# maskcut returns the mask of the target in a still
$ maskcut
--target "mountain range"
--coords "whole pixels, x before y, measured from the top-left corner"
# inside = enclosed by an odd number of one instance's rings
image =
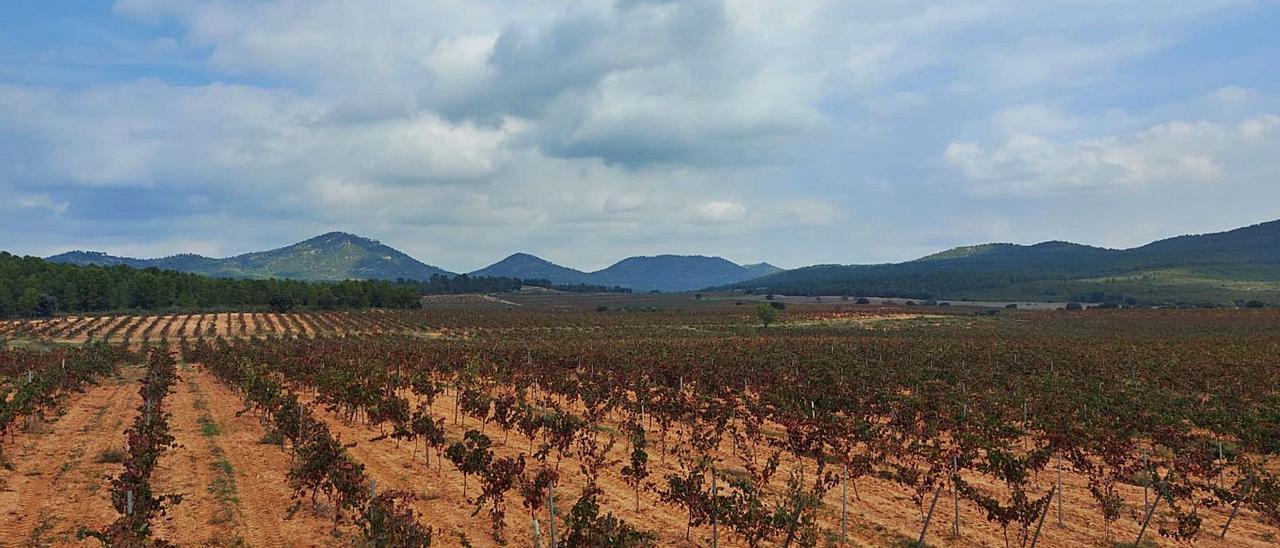
[[[1066,301],[1072,300],[1175,304],[1220,303],[1254,300],[1280,303],[1280,220],[1220,233],[1174,237],[1131,249],[1118,250],[1054,241],[1032,245],[990,244],[960,247],[904,263],[873,265],[820,265],[791,270],[733,284],[726,288],[800,295],[858,295],[911,298]]]
[[[434,275],[453,276],[457,274],[421,262],[378,241],[342,232],[331,232],[279,249],[249,253],[221,259],[191,254],[182,254],[154,259],[140,259],[114,256],[99,252],[73,251],[46,258],[51,262],[72,264],[109,266],[123,265],[135,268],[155,268],[231,278],[278,278],[317,281],[335,281],[347,279],[425,280]],[[718,257],[667,255],[627,258],[603,270],[588,273],[562,266],[529,254],[516,253],[492,265],[467,274],[471,276],[498,276],[525,279],[545,279],[557,284],[583,284],[626,287],[638,291],[685,291],[733,283],[777,272],[782,270],[766,263],[739,265]]]
[[[526,253],[516,253],[468,275],[548,280],[557,284],[583,284],[626,287],[638,291],[690,291],[708,288],[800,295],[857,295],[927,299],[973,300],[1110,301],[1162,304],[1246,301],[1251,299],[1280,304],[1280,220],[1224,232],[1170,238],[1132,249],[1117,250],[1058,241],[1027,245],[999,243],[959,247],[903,263],[871,265],[818,265],[786,271],[765,263],[741,266],[720,257],[669,255],[627,258],[599,271],[589,272],[569,268]],[[368,279],[427,279],[434,275],[455,276],[451,272],[421,262],[378,241],[335,231],[283,248],[220,259],[184,254],[156,259],[134,259],[78,250],[47,258],[60,263],[153,267],[221,277],[317,280]]]
[[[334,281],[348,279],[368,279],[393,280],[398,278],[423,280],[435,275],[453,275],[445,270],[425,264],[378,241],[340,232],[331,232],[282,248],[219,259],[192,254],[181,254],[155,259],[138,259],[113,256],[98,252],[74,251],[46,258],[49,262],[105,266],[124,265],[136,268],[155,268],[195,273],[208,276],[234,278],[275,278],[317,281]]]

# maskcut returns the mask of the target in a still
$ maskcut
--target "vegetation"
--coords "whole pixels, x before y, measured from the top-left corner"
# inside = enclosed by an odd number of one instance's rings
[[[256,379],[279,378],[296,389],[309,390],[342,416],[365,416],[372,427],[416,437],[407,394],[426,399],[443,387],[455,387],[460,422],[475,420],[463,439],[446,450],[462,477],[479,476],[483,487],[475,509],[489,508],[497,537],[504,528],[503,491],[547,483],[534,472],[558,468],[562,456],[575,456],[586,484],[564,521],[562,542],[649,544],[653,538],[600,507],[595,479],[606,472],[639,484],[650,462],[648,440],[632,431],[624,435],[633,451],[630,459],[608,456],[615,442],[609,417],[618,417],[620,429],[649,422],[661,458],[678,466],[659,479],[661,501],[687,515],[688,528],[705,530],[713,523],[750,545],[769,543],[812,545],[821,538],[820,500],[847,475],[891,480],[907,491],[922,514],[942,487],[953,487],[959,503],[976,508],[1015,542],[1025,542],[1056,490],[1049,473],[1057,466],[1087,477],[1100,517],[1099,537],[1125,514],[1115,486],[1141,475],[1159,506],[1155,521],[1136,511],[1131,514],[1153,534],[1184,542],[1204,534],[1207,510],[1239,505],[1280,526],[1280,479],[1269,465],[1277,453],[1280,379],[1273,365],[1280,355],[1273,333],[1275,311],[1022,313],[1013,322],[987,318],[918,330],[864,331],[857,337],[823,326],[736,336],[730,324],[704,323],[702,330],[651,331],[639,324],[615,337],[591,330],[538,330],[539,322],[615,321],[612,317],[582,312],[543,317],[477,312],[455,318],[458,325],[504,320],[507,327],[457,339],[432,340],[395,336],[254,340],[193,347],[193,358],[217,368],[234,367]],[[485,428],[496,428],[500,437],[515,429],[530,440],[530,453],[498,458]],[[722,481],[721,460],[746,471]]]
[[[822,265],[783,272],[730,286],[741,289],[795,295],[856,295],[921,299],[1078,301],[1094,303],[1161,305],[1206,304],[1242,306],[1249,301],[1280,305],[1280,220],[1224,233],[1176,238],[1129,250],[1112,250],[1059,242],[1048,242],[1031,246],[1000,244],[966,247],[899,264],[856,266]]]
[[[259,308],[273,307],[327,309],[380,307],[391,308],[411,308],[421,305],[414,287],[383,281],[347,281],[331,283],[278,280],[242,280],[213,278],[151,268],[140,270],[125,266],[98,267],[57,264],[32,257],[19,257],[0,251],[0,317],[12,316],[45,317],[58,313],[78,313],[120,310],[215,309],[254,307]]]

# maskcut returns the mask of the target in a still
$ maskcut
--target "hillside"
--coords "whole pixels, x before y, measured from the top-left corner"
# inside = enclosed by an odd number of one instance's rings
[[[594,283],[627,287],[640,291],[685,291],[722,284],[738,282],[756,277],[749,269],[719,257],[668,255],[649,257],[633,257],[625,259],[603,270],[591,274]]]
[[[1221,233],[1175,237],[1128,250],[1114,250],[1062,242],[1048,242],[1032,245],[994,244],[960,247],[904,263],[877,265],[820,265],[779,273],[730,287],[787,294],[840,294],[914,298],[1059,301],[1068,300],[1140,302],[1145,304],[1226,303],[1253,300],[1280,304],[1280,220]]]
[[[348,279],[393,280],[399,278],[418,280],[427,280],[433,275],[452,275],[447,271],[420,262],[401,252],[374,240],[339,232],[332,232],[279,249],[250,253],[219,259],[190,254],[182,254],[156,259],[138,259],[115,257],[101,253],[76,251],[48,257],[51,262],[86,265],[93,264],[108,266],[122,264],[138,268],[152,267],[217,277],[262,279],[273,278],[315,281],[334,281]]]
[[[499,276],[526,279],[546,279],[558,284],[584,284],[623,287],[642,292],[653,291],[675,292],[695,290],[710,286],[738,282],[782,271],[778,267],[765,263],[742,266],[719,257],[668,255],[645,257],[630,257],[601,270],[588,273],[562,266],[529,254],[516,253],[486,268],[469,273],[469,276]]]
[[[483,276],[516,278],[525,280],[536,279],[545,279],[557,284],[571,284],[592,283],[589,274],[581,271],[561,266],[536,256],[524,253],[515,253],[492,265],[467,274],[472,277]]]

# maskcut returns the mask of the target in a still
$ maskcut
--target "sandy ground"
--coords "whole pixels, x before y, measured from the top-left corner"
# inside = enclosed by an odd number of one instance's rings
[[[290,517],[289,509],[294,503],[286,479],[291,457],[276,446],[259,443],[266,432],[256,419],[248,414],[236,416],[243,406],[240,398],[207,374],[193,369],[183,368],[180,372],[180,381],[167,401],[167,408],[173,415],[170,426],[180,448],[163,455],[152,481],[162,493],[183,493],[184,499],[157,530],[157,536],[184,546],[232,546],[239,542],[252,546],[330,546],[344,541],[331,535],[332,521],[328,508],[320,508],[321,514],[313,513],[308,503]],[[228,469],[214,466],[221,459],[229,468],[235,485],[228,491],[225,484],[211,489],[216,479]],[[207,417],[215,426],[217,434],[205,436],[200,418]],[[347,539],[353,534],[348,526],[341,529]],[[221,498],[213,492],[220,489],[227,495]]]
[[[74,544],[77,530],[82,526],[98,528],[110,523],[117,517],[110,500],[108,476],[118,473],[121,465],[98,462],[99,457],[106,449],[122,449],[125,443],[123,432],[134,413],[139,400],[137,393],[140,368],[126,368],[121,378],[109,379],[70,400],[63,415],[52,419],[35,433],[19,434],[15,443],[5,443],[5,454],[11,465],[11,469],[0,470],[0,538],[6,546],[29,545],[47,541],[59,545]],[[98,545],[94,541],[82,543],[87,546]]]
[[[363,424],[351,424],[317,407],[313,408],[350,447],[351,454],[366,466],[366,472],[382,486],[413,491],[422,497],[415,506],[428,522],[447,531],[462,532],[477,546],[496,545],[489,535],[490,523],[484,510],[472,517],[473,506],[463,495],[463,476],[448,461],[440,469],[433,452],[431,466],[424,466],[422,448],[389,439],[370,442],[380,432]],[[922,515],[908,491],[893,483],[865,477],[848,494],[848,543],[858,546],[883,546],[919,536]],[[661,546],[710,546],[711,529],[706,525],[693,529],[689,542],[685,541],[685,515],[680,509],[661,502],[655,491],[641,492],[640,512],[635,511],[633,490],[621,479],[621,462],[611,464],[602,477],[602,507],[645,530],[658,533]],[[1055,513],[1049,513],[1037,546],[1111,546],[1103,538],[1101,517],[1088,490],[1087,477],[1068,472],[1064,474],[1063,527],[1057,526]],[[945,488],[929,528],[928,541],[931,545],[1005,547],[1004,532],[988,520],[973,503],[960,500],[960,537],[953,536],[954,507],[950,490]],[[1225,521],[1225,509],[1203,513],[1204,529],[1195,546],[1276,546],[1278,531],[1263,524],[1253,512],[1240,511],[1225,542],[1215,536]],[[1125,485],[1120,492],[1128,504],[1120,521],[1111,525],[1112,540],[1133,542],[1141,522],[1134,517],[1142,503],[1142,488]],[[530,521],[517,493],[508,493],[506,532],[510,546],[531,546]],[[561,481],[557,488],[558,516],[564,516],[579,494],[585,480],[575,460],[567,457],[560,465]],[[840,503],[839,485],[826,495],[818,521],[827,539],[838,540]],[[661,483],[667,474],[677,470],[674,455],[661,456],[657,430],[650,431],[650,481]],[[528,439],[513,431],[503,446],[504,433],[492,424],[485,431],[495,441],[495,456],[511,456],[528,450]],[[460,439],[465,429],[452,421],[453,393],[436,401],[436,416],[447,417],[449,443]],[[721,469],[731,473],[741,470],[741,462],[724,450],[715,453]],[[771,487],[781,494],[787,473],[799,463],[785,458]],[[720,546],[742,546],[742,540],[721,527]],[[629,450],[621,439],[609,457],[614,460],[625,459]],[[1056,478],[1050,471],[1036,480],[1046,493]],[[996,493],[1000,488],[977,476],[965,478]],[[1175,544],[1155,534],[1153,525],[1147,537],[1162,546]],[[477,478],[470,478],[468,493],[471,500],[479,493]],[[1018,544],[1017,532],[1010,530],[1010,543]],[[476,419],[467,419],[471,429],[478,426]],[[545,509],[541,528],[546,536]],[[676,441],[673,434],[668,440],[669,447]],[[547,460],[554,466],[554,454]],[[537,463],[529,458],[528,467]]]

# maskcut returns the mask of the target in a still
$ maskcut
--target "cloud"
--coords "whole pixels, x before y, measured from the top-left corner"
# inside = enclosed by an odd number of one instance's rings
[[[700,204],[694,208],[694,212],[697,217],[707,221],[720,223],[740,220],[746,215],[747,209],[743,204],[731,201],[711,201]]]
[[[19,208],[38,209],[45,210],[55,215],[61,215],[65,214],[70,206],[70,202],[66,201],[57,201],[47,194],[29,194],[18,196],[11,201],[11,205]]]
[[[580,2],[472,0],[384,0],[374,7],[360,0],[117,0],[111,18],[68,45],[51,19],[14,22],[47,34],[49,42],[10,47],[21,63],[0,63],[0,172],[5,196],[48,196],[50,205],[69,203],[57,225],[37,233],[26,222],[49,209],[10,209],[0,228],[16,241],[87,243],[221,241],[227,253],[269,247],[336,228],[378,237],[455,271],[482,265],[515,249],[543,252],[586,268],[632,253],[697,252],[790,263],[905,259],[947,239],[983,239],[992,231],[960,223],[939,235],[924,223],[896,221],[902,203],[923,218],[998,204],[1009,233],[1020,234],[1080,202],[1122,191],[1154,203],[1158,189],[1209,193],[1250,184],[1253,208],[1280,196],[1262,184],[1275,165],[1249,155],[1274,156],[1274,87],[1259,79],[1222,82],[1209,67],[1232,67],[1232,75],[1264,72],[1271,65],[1239,58],[1226,46],[1189,59],[1178,48],[1253,8],[1246,0],[1133,0],[1123,11],[1102,0],[891,2],[720,0],[587,0]],[[146,230],[109,219],[108,209],[147,219]],[[190,235],[186,240],[159,238],[160,232]],[[1041,206],[1046,195],[1071,205]]]
[[[1272,174],[1280,169],[1280,116],[1263,115],[1236,123],[1192,122],[1168,122],[1130,133],[1074,141],[1058,142],[1031,134],[1020,134],[992,147],[971,142],[951,142],[944,153],[945,161],[963,175],[970,191],[983,195],[1052,195],[1072,191],[1129,192],[1143,187],[1210,183],[1233,184],[1254,179],[1261,170]]]

